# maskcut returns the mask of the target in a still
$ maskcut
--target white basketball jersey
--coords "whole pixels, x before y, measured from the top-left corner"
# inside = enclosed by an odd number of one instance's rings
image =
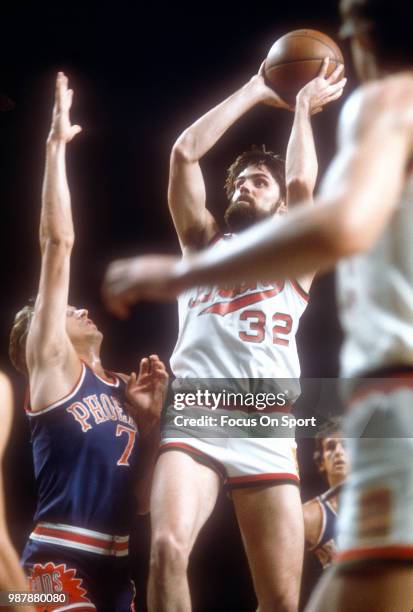
[[[178,378],[300,378],[300,369],[295,338],[300,318],[308,303],[308,296],[295,281],[291,281],[246,283],[236,286],[194,288],[181,294],[178,299],[179,317],[179,336],[170,362],[173,373]],[[225,235],[221,240],[238,239],[233,235]]]
[[[398,206],[380,238],[371,250],[342,261],[338,267],[337,290],[340,317],[345,337],[341,355],[342,377],[354,377],[382,368],[403,365],[413,366],[413,175],[410,175]]]

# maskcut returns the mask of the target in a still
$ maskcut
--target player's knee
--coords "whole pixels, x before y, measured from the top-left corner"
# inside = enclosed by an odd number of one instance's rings
[[[189,552],[190,552],[188,544],[178,538],[172,532],[163,532],[158,534],[154,535],[151,548],[151,564],[152,568],[160,572],[171,572],[178,573],[186,570],[188,562]]]

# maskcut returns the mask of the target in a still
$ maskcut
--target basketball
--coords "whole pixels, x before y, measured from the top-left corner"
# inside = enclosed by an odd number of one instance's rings
[[[264,74],[267,84],[275,90],[278,95],[288,103],[294,103],[296,94],[308,82],[317,76],[321,67],[324,58],[329,56],[330,60],[326,76],[330,75],[338,65],[344,63],[343,57],[339,47],[330,37],[317,30],[301,29],[289,32],[277,40],[272,46],[265,61]],[[342,72],[339,78],[344,77]]]

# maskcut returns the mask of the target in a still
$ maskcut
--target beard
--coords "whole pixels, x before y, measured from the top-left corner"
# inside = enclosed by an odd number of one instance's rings
[[[277,208],[276,204],[271,211],[263,211],[256,208],[254,200],[248,196],[244,196],[237,201],[230,203],[224,214],[224,219],[229,230],[234,233],[238,233],[247,229],[256,223],[273,215]]]

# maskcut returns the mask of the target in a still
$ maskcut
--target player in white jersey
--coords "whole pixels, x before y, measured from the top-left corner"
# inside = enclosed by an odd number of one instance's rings
[[[144,258],[134,262],[134,296],[155,295],[164,297],[198,282],[217,282],[299,275],[314,268],[329,269],[338,259],[345,258],[338,275],[338,298],[346,336],[342,357],[343,376],[354,376],[345,435],[349,440],[351,471],[340,507],[339,526],[339,546],[341,551],[338,563],[324,578],[309,610],[349,612],[374,611],[387,612],[412,609],[413,596],[413,488],[412,383],[413,357],[413,276],[411,246],[413,210],[413,179],[411,162],[413,157],[413,40],[405,2],[401,0],[342,0],[343,32],[350,37],[356,71],[363,84],[351,97],[342,111],[339,129],[339,149],[323,183],[317,206],[310,210],[303,205],[277,225],[270,220],[244,234],[242,242],[229,246],[218,255],[209,250],[183,263],[171,258]]]
[[[300,318],[307,305],[308,295],[295,281],[265,282],[259,282],[242,284],[235,287],[201,287],[184,292],[178,297],[179,315],[179,336],[171,360],[171,368],[178,378],[300,378],[300,369],[295,338]],[[238,240],[236,235],[226,235],[222,240]],[[219,352],[215,341],[219,336]],[[237,360],[232,354],[237,350]],[[266,341],[269,335],[272,342]]]
[[[293,433],[283,439],[214,437],[187,430],[185,439],[171,426],[168,412],[152,493],[152,549],[149,588],[149,607],[151,611],[191,610],[186,573],[189,555],[200,530],[213,510],[222,481],[232,489],[232,496],[251,570],[261,612],[273,610],[293,611],[297,609],[303,550],[303,525]],[[239,90],[198,120],[179,137],[172,150],[169,191],[169,205],[185,258],[215,240],[224,244],[242,241],[236,233],[269,216],[280,217],[302,197],[311,199],[317,173],[317,161],[309,116],[341,95],[345,82],[337,68],[328,79],[326,59],[318,76],[298,93],[293,126],[287,150],[286,168],[278,156],[264,149],[252,149],[240,155],[229,169],[226,187],[229,204],[224,217],[231,234],[220,236],[217,223],[206,207],[205,188],[199,161],[233,123],[253,106],[262,102],[278,107],[286,106],[265,83],[261,71]],[[300,373],[295,341],[299,318],[307,304],[307,293],[313,277],[312,272],[296,281],[241,283],[237,286],[200,288],[185,293],[179,297],[179,338],[170,362],[177,379],[298,378]],[[273,415],[289,408],[272,408]],[[298,392],[290,391],[289,402]],[[213,248],[218,252],[222,247],[216,243]]]

